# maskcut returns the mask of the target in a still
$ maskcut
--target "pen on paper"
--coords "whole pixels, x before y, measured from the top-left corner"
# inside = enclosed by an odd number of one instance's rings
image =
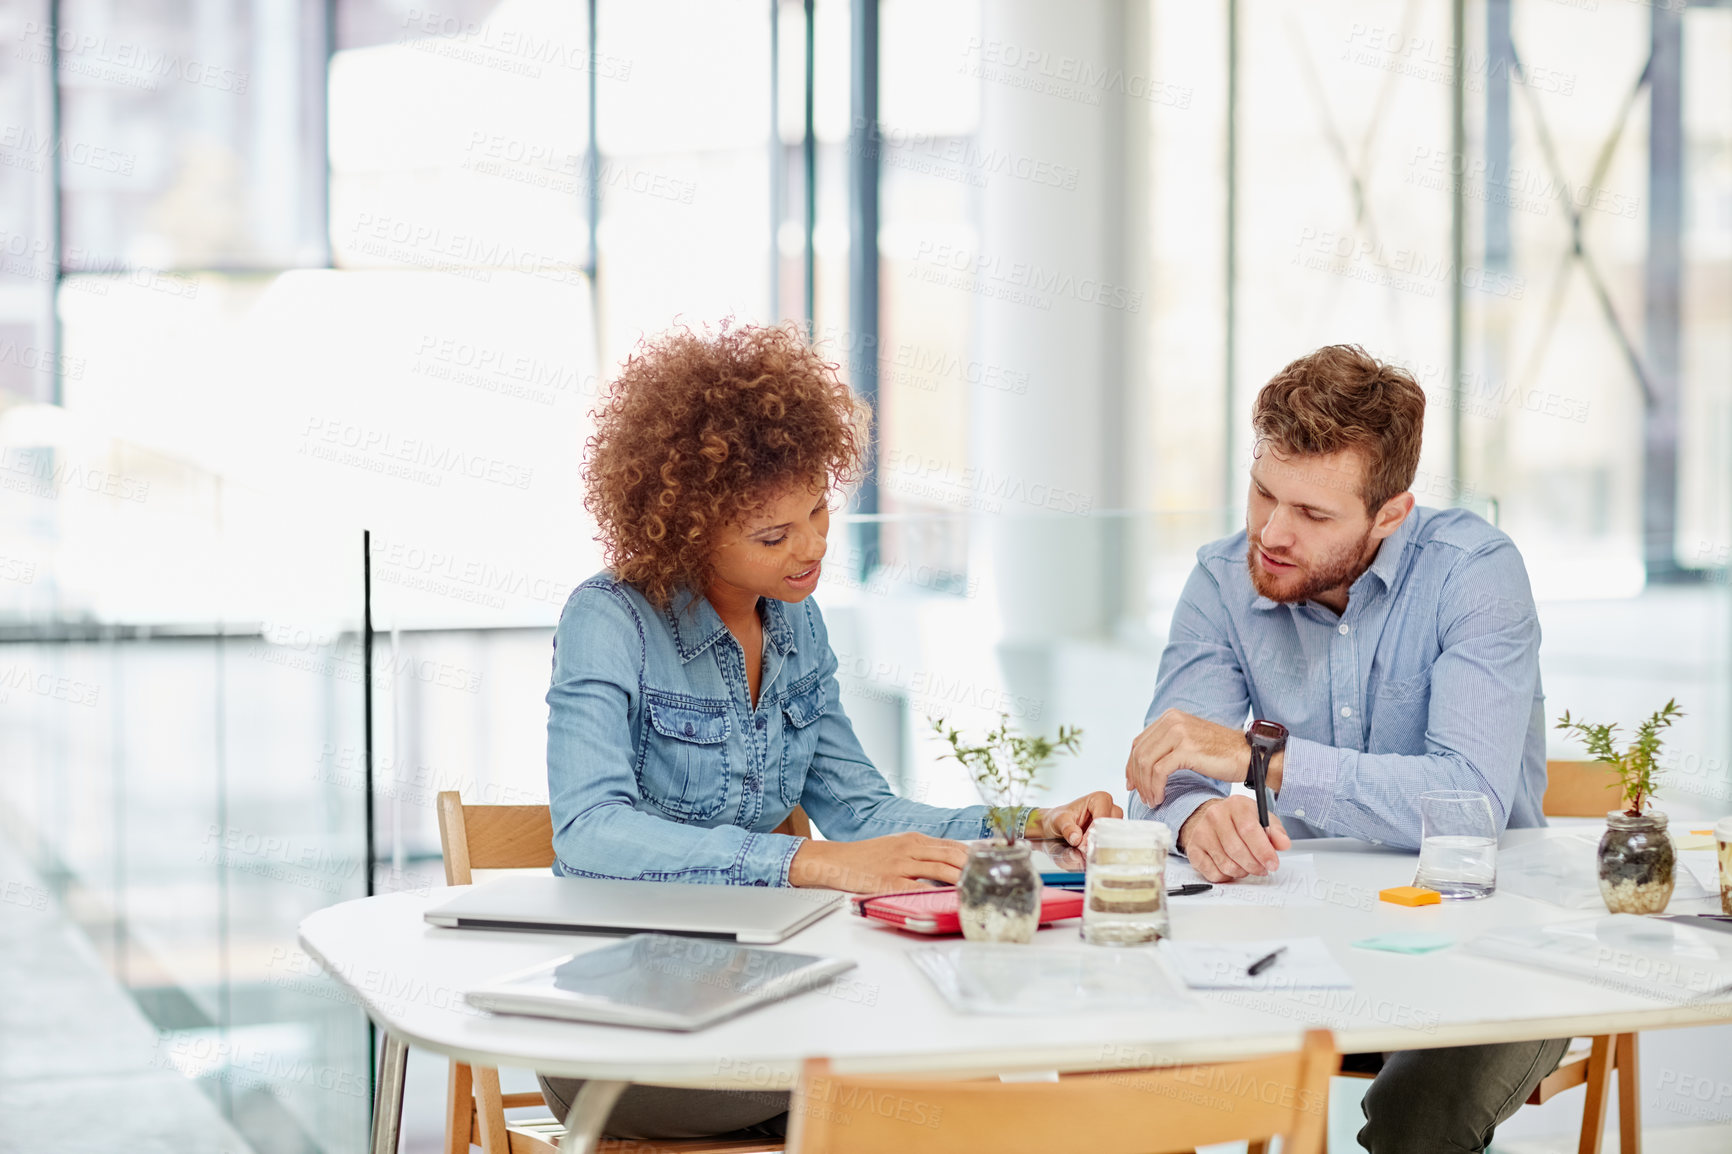
[[[1287,947],[1282,946],[1251,963],[1246,972],[1248,976],[1257,976],[1272,966]]]

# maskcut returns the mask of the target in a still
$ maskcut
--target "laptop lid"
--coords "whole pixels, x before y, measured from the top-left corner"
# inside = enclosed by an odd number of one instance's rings
[[[653,932],[728,939],[747,944],[774,944],[844,905],[844,894],[825,890],[535,876],[506,878],[487,882],[425,912],[426,921],[440,927],[553,932]]]

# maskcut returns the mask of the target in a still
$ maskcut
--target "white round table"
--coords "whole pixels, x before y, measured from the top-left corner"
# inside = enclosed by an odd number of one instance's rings
[[[1410,883],[1417,856],[1343,839],[1299,841],[1291,854],[1312,854],[1318,880],[1308,894],[1279,905],[1234,905],[1204,897],[1171,899],[1173,939],[1213,940],[1320,936],[1354,980],[1352,988],[1280,992],[1198,991],[1193,1007],[1152,1013],[1008,1016],[966,1015],[953,1010],[904,954],[933,941],[839,912],[822,919],[778,948],[853,958],[859,965],[835,983],[689,1034],[490,1014],[467,1007],[463,992],[508,972],[616,941],[608,936],[437,929],[425,923],[422,912],[456,891],[384,895],[335,905],[311,915],[300,926],[301,945],[361,1003],[385,1037],[373,1129],[373,1154],[395,1154],[407,1045],[478,1065],[519,1067],[590,1080],[572,1109],[562,1150],[587,1149],[619,1094],[630,1083],[759,1090],[792,1088],[804,1058],[826,1055],[840,1072],[928,1073],[948,1077],[1228,1060],[1295,1047],[1305,1028],[1331,1028],[1342,1053],[1543,1039],[1732,1021],[1732,1002],[1678,1004],[1619,983],[1602,984],[1473,955],[1461,944],[1488,930],[1594,916],[1504,893],[1479,901],[1408,908],[1378,901],[1379,889]],[[1402,929],[1432,931],[1454,936],[1457,946],[1422,956],[1352,948],[1351,941]],[[1077,945],[1077,921],[1042,929],[1030,949]],[[1506,847],[1547,834],[1543,829],[1507,833]]]

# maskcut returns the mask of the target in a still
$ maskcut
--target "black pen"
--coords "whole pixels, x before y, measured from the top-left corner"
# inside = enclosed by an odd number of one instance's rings
[[[1287,946],[1282,946],[1251,963],[1246,972],[1248,976],[1257,976],[1274,964],[1278,957],[1286,950]]]
[[[1180,886],[1166,890],[1167,896],[1192,896],[1206,892],[1213,888],[1210,883],[1187,883]],[[1048,888],[1081,891],[1085,889],[1085,883],[1081,882],[1048,883]]]

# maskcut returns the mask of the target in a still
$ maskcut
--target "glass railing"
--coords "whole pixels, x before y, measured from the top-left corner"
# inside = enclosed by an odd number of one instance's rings
[[[296,925],[313,909],[367,893],[363,703],[361,534],[127,443],[77,430],[59,409],[17,406],[0,414],[0,835],[19,846],[159,1032],[151,1063],[194,1079],[258,1151],[354,1151],[364,1146],[369,1103],[369,1040],[365,1016],[296,947]]]

